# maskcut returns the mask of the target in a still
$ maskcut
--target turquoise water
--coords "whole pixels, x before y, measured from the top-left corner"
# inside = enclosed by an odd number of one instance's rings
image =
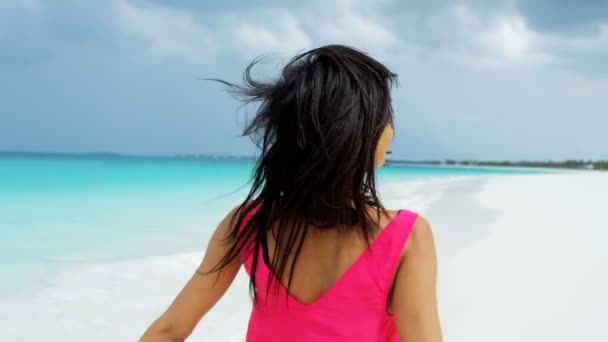
[[[115,260],[149,256],[169,255],[181,252],[202,251],[211,231],[227,211],[242,199],[247,189],[246,184],[254,164],[250,159],[187,159],[148,157],[88,156],[28,154],[0,154],[0,270],[7,280],[0,284],[0,295],[35,284],[42,285],[56,272],[70,264],[104,260]],[[499,170],[472,168],[450,168],[419,166],[391,166],[380,169],[379,182],[430,177],[441,177],[531,173],[526,171]]]

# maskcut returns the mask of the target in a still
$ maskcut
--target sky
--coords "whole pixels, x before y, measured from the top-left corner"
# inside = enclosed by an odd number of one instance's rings
[[[199,80],[205,77],[217,77],[238,82],[244,68],[255,56],[268,55],[271,61],[254,72],[262,79],[274,78],[284,62],[298,52],[326,44],[348,44],[365,51],[399,74],[400,86],[392,91],[396,118],[396,135],[392,148],[395,157],[403,159],[608,159],[608,1],[598,0],[396,1],[389,0],[285,1],[114,0],[100,1],[56,0],[0,0],[0,150],[56,152],[110,152],[151,155],[195,154],[252,155],[256,149],[248,139],[239,136],[247,118],[254,114],[255,108],[242,106],[215,83]]]

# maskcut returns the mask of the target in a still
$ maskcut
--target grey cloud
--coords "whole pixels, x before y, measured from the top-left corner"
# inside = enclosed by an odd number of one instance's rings
[[[61,50],[66,45],[102,45],[111,46],[116,40],[116,35],[111,18],[111,9],[109,3],[97,2],[86,2],[71,0],[60,0],[51,4],[40,2],[37,10],[28,10],[22,7],[0,7],[0,57],[4,63],[25,64],[41,63],[53,57],[57,50]]]
[[[608,2],[603,0],[583,0],[579,1],[563,0],[518,0],[517,7],[528,20],[532,27],[541,32],[574,35],[591,35],[597,32],[597,26],[600,24],[608,24]]]
[[[0,149],[18,149],[84,151],[112,150],[118,152],[156,154],[191,153],[244,154],[251,152],[251,145],[244,139],[238,139],[243,116],[236,113],[238,105],[215,84],[197,81],[196,77],[219,77],[235,81],[253,52],[240,49],[229,29],[243,21],[260,28],[259,32],[274,34],[281,27],[272,21],[273,13],[284,12],[292,14],[314,45],[325,43],[353,43],[391,66],[401,76],[401,87],[394,91],[394,99],[397,112],[397,137],[393,147],[396,156],[404,158],[607,158],[608,142],[601,128],[608,126],[605,112],[608,89],[606,56],[601,47],[584,48],[566,39],[594,37],[592,32],[574,29],[576,20],[572,19],[571,33],[566,34],[542,24],[534,8],[514,7],[511,1],[461,1],[457,2],[433,1],[402,2],[392,1],[290,2],[179,1],[175,2],[129,0],[139,7],[189,11],[197,24],[216,35],[220,50],[206,61],[196,64],[174,59],[146,60],[146,45],[117,28],[111,2],[86,2],[68,0],[45,4],[38,15],[0,7],[0,92],[4,95],[0,110]],[[488,57],[469,32],[461,28],[453,11],[456,4],[468,8],[482,21],[517,10],[534,30],[550,38],[550,44],[539,47],[559,57],[560,62],[549,66],[539,64],[517,65],[500,68],[482,68],[478,59]],[[327,22],[347,32],[349,28],[335,25],[345,13],[359,18],[349,23],[374,27],[385,34],[386,44],[348,32],[330,37],[322,28]],[[600,20],[580,16],[580,28]],[[262,69],[263,77],[275,69]]]
[[[515,7],[526,19],[531,28],[553,41],[551,45],[547,47],[547,51],[560,58],[559,68],[576,72],[593,79],[608,78],[608,26],[608,2],[603,0],[585,0],[581,1],[555,0],[518,0]],[[603,25],[605,32],[601,32]],[[580,42],[587,42],[586,46]]]

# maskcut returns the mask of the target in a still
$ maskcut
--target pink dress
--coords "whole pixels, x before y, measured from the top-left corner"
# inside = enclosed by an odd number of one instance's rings
[[[260,306],[253,305],[247,332],[247,341],[254,342],[265,341],[305,342],[318,341],[364,341],[368,342],[379,341],[398,341],[394,317],[386,312],[387,298],[404,245],[417,218],[417,214],[403,209],[394,217],[371,243],[369,248],[352,264],[336,283],[311,304],[303,304],[293,297],[286,294],[286,289],[280,285],[276,296],[271,286],[271,293],[266,301],[266,286],[270,270],[263,260],[261,249],[259,251],[258,266],[256,272],[256,292]],[[250,277],[253,259],[251,254],[242,256],[244,266]],[[248,214],[253,215],[253,211]]]

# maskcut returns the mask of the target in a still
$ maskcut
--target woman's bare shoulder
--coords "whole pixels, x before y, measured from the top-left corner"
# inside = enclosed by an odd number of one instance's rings
[[[407,243],[404,249],[404,254],[409,252],[417,254],[435,253],[434,238],[431,226],[428,220],[422,215],[418,215],[414,223]]]

